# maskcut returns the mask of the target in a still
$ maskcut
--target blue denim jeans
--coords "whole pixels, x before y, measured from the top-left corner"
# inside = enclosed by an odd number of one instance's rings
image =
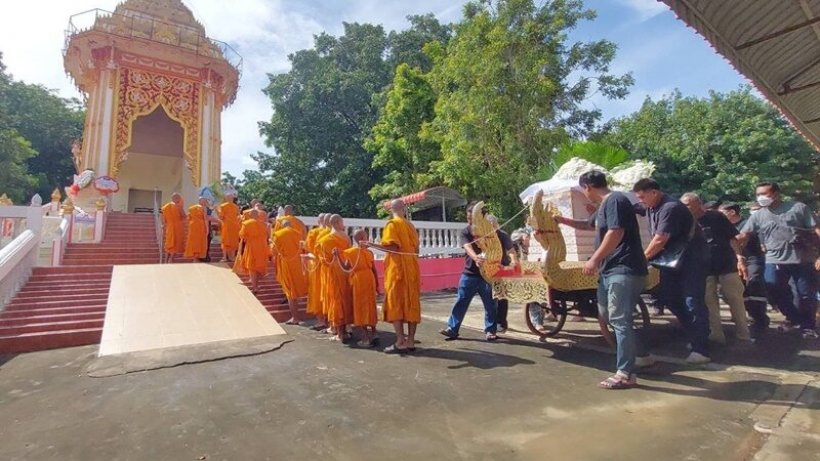
[[[686,334],[693,351],[709,357],[708,338],[710,334],[708,316],[708,309],[705,303],[705,289],[707,274],[707,264],[700,258],[685,258],[680,269],[676,270],[660,269],[661,291],[664,302],[676,316]]]
[[[816,329],[816,315],[817,307],[815,270],[812,263],[790,264],[775,264],[765,263],[764,276],[769,294],[779,310],[786,316],[788,320],[804,329]],[[798,305],[795,305],[793,292],[789,282],[792,278],[797,291]]]
[[[603,275],[599,276],[599,283],[597,295],[599,315],[606,315],[615,333],[617,350],[616,355],[617,370],[627,374],[634,373],[636,355],[642,341],[638,338],[633,328],[633,313],[645,285],[645,276],[619,274]]]
[[[451,314],[448,320],[448,329],[456,333],[458,333],[469,306],[476,293],[481,297],[485,312],[485,326],[484,331],[489,332],[496,333],[497,328],[496,323],[496,316],[497,306],[496,302],[493,298],[491,285],[487,282],[479,275],[474,275],[462,274],[460,279],[458,288],[457,299],[452,309]]]

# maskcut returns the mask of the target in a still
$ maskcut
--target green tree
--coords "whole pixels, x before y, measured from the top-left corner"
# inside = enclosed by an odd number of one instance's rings
[[[429,44],[426,49],[434,63],[428,79],[437,95],[434,120],[421,136],[441,145],[442,159],[432,164],[430,169],[448,185],[473,198],[490,199],[497,212],[503,216],[511,215],[520,208],[517,192],[535,179],[536,173],[550,163],[553,149],[572,138],[589,134],[601,116],[600,111],[582,108],[582,104],[594,90],[610,98],[623,98],[633,81],[630,75],[616,76],[609,73],[609,65],[615,55],[616,45],[605,40],[586,43],[569,43],[567,34],[581,21],[594,19],[595,11],[584,9],[579,0],[555,0],[536,5],[532,0],[485,0],[468,3],[464,9],[464,19],[454,27],[454,35],[447,45]]]
[[[273,201],[297,203],[305,212],[314,213],[322,211],[337,212],[349,216],[369,216],[374,212],[368,192],[379,174],[371,169],[372,155],[361,147],[369,129],[375,123],[378,109],[372,105],[373,95],[379,93],[390,82],[391,70],[384,59],[387,39],[382,27],[365,24],[345,23],[343,36],[337,38],[324,34],[316,36],[314,48],[300,51],[289,56],[292,66],[290,72],[270,76],[270,84],[264,91],[272,101],[274,114],[270,122],[260,123],[260,130],[268,145],[276,149],[274,154],[259,153],[254,157],[258,162],[261,175],[252,175],[244,181],[246,188],[252,180],[267,181],[263,188]]]
[[[82,137],[83,129],[84,113],[81,109],[80,102],[75,99],[65,99],[60,97],[53,91],[38,85],[26,84],[22,82],[13,82],[0,97],[0,102],[11,115],[11,123],[20,134],[29,141],[37,154],[28,160],[28,168],[37,178],[37,190],[43,197],[47,197],[55,187],[62,187],[71,183],[75,169],[71,152],[72,142]]]
[[[605,127],[602,139],[630,151],[633,158],[651,160],[657,165],[655,177],[666,190],[676,195],[690,190],[698,192],[708,199],[719,199],[744,202],[752,199],[755,183],[765,180],[778,182],[786,194],[810,203],[818,200],[812,189],[819,172],[817,153],[803,138],[792,129],[775,108],[754,95],[750,87],[746,86],[728,93],[711,92],[707,98],[685,97],[678,91],[657,101],[647,98],[640,110],[629,116],[612,121]]]
[[[384,199],[404,195],[433,185],[438,179],[430,170],[429,166],[433,162],[441,159],[440,147],[436,141],[421,137],[421,131],[434,119],[436,96],[421,70],[405,63],[398,65],[392,85],[386,96],[386,102],[382,110],[380,119],[373,128],[372,134],[365,142],[365,148],[374,154],[373,167],[387,171],[381,181],[370,190],[371,197],[379,203]]]
[[[15,204],[24,204],[29,199],[36,184],[36,179],[29,174],[26,162],[37,154],[32,148],[30,143],[20,134],[14,126],[12,117],[6,106],[2,104],[13,83],[2,61],[2,53],[0,53],[0,166],[0,194],[6,193]]]

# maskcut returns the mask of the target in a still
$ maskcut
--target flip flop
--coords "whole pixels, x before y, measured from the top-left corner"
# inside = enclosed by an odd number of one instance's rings
[[[405,348],[400,348],[395,345],[397,344],[393,344],[393,345],[386,347],[383,351],[384,353],[391,354],[402,354],[407,352],[408,350]]]
[[[599,383],[599,387],[609,390],[621,390],[633,388],[637,386],[637,381],[632,377],[626,377],[616,374],[607,378],[603,381]]]

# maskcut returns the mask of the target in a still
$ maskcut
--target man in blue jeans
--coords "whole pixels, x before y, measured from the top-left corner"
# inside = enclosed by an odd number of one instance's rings
[[[637,348],[640,343],[633,328],[633,313],[644,287],[647,273],[647,264],[642,247],[639,228],[633,205],[626,194],[609,190],[606,177],[601,171],[593,170],[580,175],[579,184],[586,198],[599,206],[596,212],[589,221],[556,217],[557,222],[580,230],[596,230],[595,245],[596,249],[582,270],[587,276],[599,272],[598,302],[599,314],[607,317],[615,332],[617,351],[616,360],[617,372],[598,385],[607,389],[623,389],[634,387],[637,383],[635,372]]]
[[[470,204],[467,209],[467,219],[468,225],[462,230],[460,238],[463,247],[466,253],[464,269],[459,282],[457,298],[448,321],[447,327],[439,332],[450,340],[458,338],[461,325],[470,303],[476,294],[481,297],[485,312],[485,334],[487,341],[493,341],[497,339],[497,326],[496,322],[497,306],[496,302],[493,298],[491,285],[481,276],[480,266],[485,262],[480,249],[476,243],[471,231],[472,219],[472,211],[474,204]]]
[[[742,238],[747,238],[752,233],[757,234],[766,250],[764,276],[768,292],[774,302],[787,319],[787,323],[781,326],[781,331],[789,331],[800,328],[805,339],[818,339],[816,328],[817,299],[816,270],[820,269],[820,260],[814,252],[812,240],[820,235],[820,230],[811,211],[805,204],[798,202],[785,202],[781,200],[779,185],[771,182],[763,182],[756,186],[757,203],[761,206],[759,211],[751,215],[741,230]],[[796,307],[792,290],[789,283],[792,279],[797,291],[798,304]]]

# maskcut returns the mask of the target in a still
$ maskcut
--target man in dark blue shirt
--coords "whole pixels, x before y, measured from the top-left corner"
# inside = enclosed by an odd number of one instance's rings
[[[691,213],[681,202],[663,193],[658,183],[652,179],[645,178],[638,181],[632,188],[638,199],[646,209],[652,239],[643,252],[651,265],[654,259],[659,259],[655,263],[660,271],[661,285],[660,289],[663,302],[675,314],[688,337],[692,350],[691,354],[686,359],[688,363],[697,364],[710,362],[708,340],[709,334],[708,311],[705,302],[705,289],[707,273],[708,257],[705,241]],[[674,267],[660,265],[661,258],[667,261],[678,259],[679,263]]]
[[[579,229],[596,231],[595,251],[582,269],[585,274],[599,273],[598,301],[599,315],[607,317],[615,332],[617,351],[616,360],[617,372],[599,384],[608,389],[623,389],[637,385],[635,370],[637,343],[633,323],[633,312],[643,290],[647,273],[647,264],[642,248],[639,228],[633,205],[625,193],[610,191],[605,175],[601,171],[593,170],[580,175],[579,184],[586,198],[599,206],[595,215],[588,221],[557,217],[557,222]]]
[[[467,219],[468,225],[462,230],[460,238],[463,247],[466,253],[464,270],[459,281],[457,300],[452,308],[447,327],[439,332],[450,339],[457,339],[459,335],[459,330],[470,303],[476,294],[481,297],[485,312],[485,333],[487,341],[493,341],[497,339],[497,326],[496,322],[497,304],[493,298],[491,285],[483,278],[480,272],[480,267],[485,261],[471,231],[473,203],[467,209]]]

